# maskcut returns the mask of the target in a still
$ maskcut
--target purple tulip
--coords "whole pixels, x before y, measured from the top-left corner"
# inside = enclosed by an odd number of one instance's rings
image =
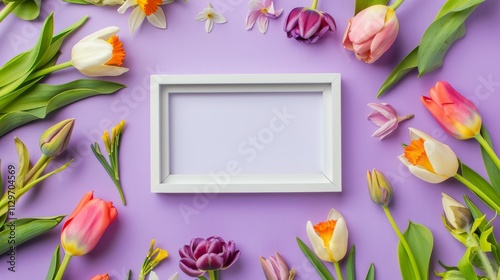
[[[294,38],[299,41],[307,44],[316,42],[328,31],[336,31],[336,25],[333,17],[328,14],[312,8],[302,7],[297,7],[291,11],[285,23],[284,29],[287,33],[288,38]]]
[[[179,265],[181,270],[188,275],[192,277],[198,277],[203,275],[207,271],[223,270],[228,268],[237,261],[240,255],[240,251],[235,249],[235,245],[233,241],[229,241],[227,244],[221,237],[213,236],[206,239],[200,238],[196,238],[192,239],[189,245],[186,245],[178,251],[181,257]]]

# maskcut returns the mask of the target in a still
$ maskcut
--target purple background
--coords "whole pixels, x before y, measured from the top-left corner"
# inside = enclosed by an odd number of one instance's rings
[[[287,38],[282,28],[286,16],[293,7],[310,5],[309,1],[276,1],[276,7],[286,9],[280,18],[270,22],[267,34],[263,35],[255,28],[245,32],[246,0],[217,0],[211,2],[228,20],[227,24],[214,26],[212,33],[205,34],[204,24],[193,20],[209,1],[177,2],[163,7],[167,17],[168,29],[160,31],[145,21],[136,34],[130,36],[127,23],[130,10],[124,15],[119,15],[114,7],[80,6],[49,0],[43,2],[43,15],[35,22],[25,22],[11,15],[0,24],[1,43],[0,64],[4,63],[14,55],[33,46],[43,21],[50,11],[55,10],[55,32],[59,31],[83,16],[89,14],[90,20],[63,44],[60,62],[68,60],[72,45],[84,36],[109,25],[122,27],[120,37],[127,52],[125,66],[131,69],[128,73],[112,80],[127,84],[127,88],[113,95],[89,98],[50,115],[47,119],[24,126],[0,138],[2,170],[18,161],[13,142],[14,135],[23,140],[31,152],[32,161],[39,157],[38,138],[45,129],[57,121],[72,117],[76,118],[76,124],[67,153],[52,164],[52,168],[70,158],[76,158],[71,167],[59,175],[51,178],[23,197],[16,206],[17,217],[48,216],[71,212],[85,192],[94,189],[96,197],[113,201],[119,212],[118,220],[111,225],[95,249],[86,256],[72,258],[65,279],[88,279],[97,274],[107,272],[115,279],[124,279],[127,269],[132,269],[136,279],[151,239],[156,238],[158,247],[167,249],[171,255],[156,270],[162,280],[179,270],[177,250],[192,238],[216,235],[235,241],[242,254],[238,262],[222,274],[223,279],[264,279],[258,256],[271,256],[278,250],[298,272],[297,279],[319,279],[295,243],[295,236],[299,237],[309,244],[305,231],[306,222],[310,219],[314,223],[324,220],[332,207],[344,214],[349,230],[349,245],[356,244],[358,277],[363,278],[371,262],[375,263],[377,279],[396,279],[400,277],[397,255],[397,239],[382,210],[370,200],[365,181],[366,170],[376,168],[384,172],[392,181],[395,193],[390,207],[396,221],[403,230],[408,220],[426,225],[433,232],[435,244],[430,271],[441,270],[436,261],[441,260],[450,265],[456,264],[465,250],[441,225],[441,191],[458,198],[470,192],[457,181],[450,180],[438,185],[431,185],[412,176],[396,158],[402,151],[400,143],[409,141],[407,127],[416,127],[450,145],[463,161],[484,175],[478,144],[473,141],[458,141],[444,133],[419,101],[420,95],[428,95],[428,90],[437,80],[447,80],[458,90],[475,102],[492,134],[494,144],[500,146],[500,133],[497,129],[500,73],[497,66],[500,18],[494,14],[500,10],[500,1],[485,1],[467,20],[467,35],[451,48],[442,68],[419,79],[413,73],[384,97],[376,100],[376,92],[388,74],[405,55],[417,45],[424,31],[434,18],[444,1],[406,1],[397,11],[400,21],[400,34],[391,49],[373,66],[357,61],[353,54],[343,49],[341,42],[347,21],[352,16],[354,1],[319,1],[318,8],[331,14],[337,21],[339,33],[326,35],[317,45],[304,45]],[[323,72],[342,73],[343,143],[343,193],[283,194],[219,194],[206,199],[204,195],[167,195],[150,193],[149,134],[149,74],[297,73],[318,73]],[[18,248],[16,258],[16,273],[9,272],[5,256],[0,259],[0,279],[44,279],[53,249],[59,243],[60,227],[48,234]],[[121,205],[117,192],[107,175],[91,153],[89,145],[120,119],[126,119],[127,125],[121,148],[121,173],[128,206]],[[367,120],[369,102],[388,102],[402,114],[414,113],[416,117],[406,122],[392,135],[381,141],[369,136],[377,128]],[[75,69],[66,69],[50,76],[49,83],[64,82],[83,77]],[[182,216],[181,207],[192,207],[195,211],[188,217]],[[181,273],[183,279],[191,278]]]

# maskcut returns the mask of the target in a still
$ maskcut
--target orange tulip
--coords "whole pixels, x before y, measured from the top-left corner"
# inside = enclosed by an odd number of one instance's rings
[[[93,192],[91,191],[86,193],[76,208],[63,225],[61,239],[62,245],[67,255],[74,256],[78,256],[85,255],[94,248],[105,231],[108,227],[117,217],[117,211],[111,202],[106,201],[93,197]]]

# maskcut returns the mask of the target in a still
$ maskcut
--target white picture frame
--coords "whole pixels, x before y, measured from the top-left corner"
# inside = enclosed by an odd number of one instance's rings
[[[320,73],[318,74],[238,74],[216,75],[152,75],[150,80],[151,92],[150,100],[151,192],[156,193],[267,193],[292,192],[338,192],[342,191],[341,120],[341,98],[340,73]],[[220,179],[215,179],[208,175],[186,175],[170,174],[169,141],[169,93],[221,93],[228,92],[233,93],[244,92],[259,93],[282,92],[286,93],[299,92],[318,92],[322,93],[323,147],[323,170],[321,174],[258,174],[252,175],[240,174],[227,177],[224,182]]]

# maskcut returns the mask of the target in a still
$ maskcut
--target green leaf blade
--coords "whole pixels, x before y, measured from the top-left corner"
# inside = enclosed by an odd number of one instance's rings
[[[56,249],[55,249],[51,259],[51,263],[50,263],[48,272],[46,278],[46,280],[53,280],[55,277],[59,269],[61,263],[60,256],[60,245],[57,245]]]
[[[355,248],[354,244],[351,248],[350,252],[349,252],[347,264],[346,279],[349,280],[356,280],[355,267]]]
[[[381,96],[386,93],[388,89],[392,87],[411,71],[417,68],[418,64],[418,47],[417,47],[411,51],[396,67],[384,82],[377,94],[377,98]]]
[[[368,280],[375,280],[375,267],[373,263],[370,266],[365,279]]]
[[[432,232],[426,227],[422,225],[411,222],[409,222],[408,228],[403,234],[415,258],[421,279],[425,280],[429,280],[429,267],[433,246],[433,239]],[[417,279],[414,272],[408,255],[401,242],[398,243],[398,255],[401,272],[403,280],[410,280]]]
[[[330,272],[326,267],[324,264],[316,255],[301,239],[297,237],[296,239],[299,246],[301,250],[313,266],[318,273],[322,280],[335,280],[334,278]]]

